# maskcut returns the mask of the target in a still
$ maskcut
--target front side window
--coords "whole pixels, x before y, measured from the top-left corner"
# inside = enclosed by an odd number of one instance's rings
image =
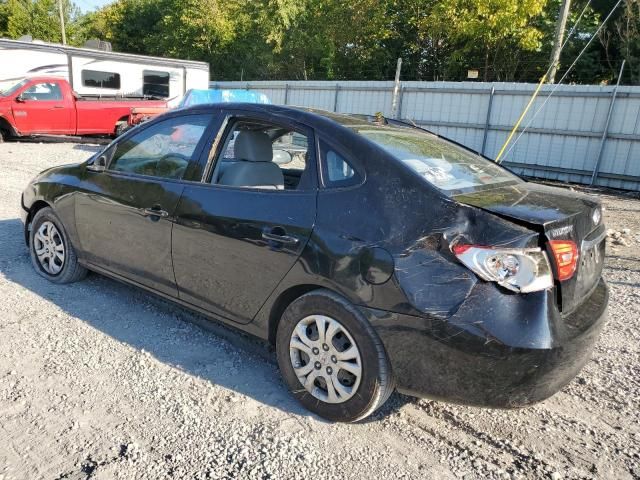
[[[404,128],[388,128],[384,127],[372,128],[354,128],[358,133],[380,146],[398,160],[402,162],[436,187],[449,195],[454,195],[492,188],[499,186],[520,183],[522,180],[494,163],[427,132]]]
[[[54,82],[48,82],[44,83],[39,83],[28,88],[21,95],[24,100],[46,101],[55,101],[62,100],[63,96],[59,85]]]
[[[170,74],[168,72],[144,70],[143,73],[143,95],[148,96],[152,96],[165,98],[169,97]]]
[[[226,136],[211,180],[214,184],[247,188],[254,188],[280,190],[298,190],[310,188],[309,170],[310,163],[308,159],[309,143],[308,136],[294,129],[259,120],[239,120],[234,123]]]
[[[121,85],[120,74],[112,72],[108,72],[89,70],[82,70],[81,75],[82,79],[82,83],[84,87],[112,89],[120,89]]]
[[[114,171],[174,179],[182,179],[190,161],[195,161],[194,155],[199,144],[203,139],[205,131],[211,119],[211,115],[187,115],[181,117],[171,118],[144,129],[119,143],[113,155],[109,168]]]

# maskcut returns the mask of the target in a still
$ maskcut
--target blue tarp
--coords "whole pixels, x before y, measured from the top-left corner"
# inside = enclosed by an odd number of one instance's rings
[[[253,91],[237,89],[210,89],[206,90],[190,89],[185,95],[180,103],[179,107],[187,107],[195,105],[214,103],[218,103],[241,102],[250,103],[271,104],[270,100],[267,95]]]

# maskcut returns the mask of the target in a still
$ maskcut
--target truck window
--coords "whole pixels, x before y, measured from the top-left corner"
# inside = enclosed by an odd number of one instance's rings
[[[22,94],[23,99],[27,100],[44,101],[53,101],[62,100],[63,96],[59,85],[54,82],[44,82],[36,84],[25,90]]]
[[[117,89],[121,88],[120,74],[112,72],[108,72],[89,70],[82,70],[81,75],[83,86],[96,88]]]
[[[170,75],[168,72],[145,70],[143,72],[143,95],[153,96],[166,98],[169,97],[169,91]]]

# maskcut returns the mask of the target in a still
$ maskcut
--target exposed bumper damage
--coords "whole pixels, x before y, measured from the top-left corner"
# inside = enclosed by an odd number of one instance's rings
[[[389,354],[399,390],[412,395],[446,400],[471,405],[506,408],[524,406],[548,398],[570,382],[588,360],[605,320],[609,291],[603,279],[591,294],[571,315],[561,316],[550,291],[524,295],[495,294],[496,285],[483,282],[476,284],[467,298],[454,315],[445,320],[434,317],[416,317],[363,308],[364,312],[377,330]]]

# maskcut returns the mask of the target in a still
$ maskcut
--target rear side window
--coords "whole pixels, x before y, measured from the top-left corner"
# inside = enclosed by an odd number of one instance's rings
[[[326,187],[332,187],[336,188],[352,186],[361,183],[362,179],[346,156],[333,147],[322,141],[320,143],[321,151],[323,178],[323,182]]]
[[[121,85],[120,74],[113,72],[109,72],[89,70],[82,70],[81,75],[83,87],[114,89],[120,89]]]
[[[168,119],[148,127],[118,143],[110,164],[109,169],[114,171],[165,178],[182,179],[190,162],[195,161],[194,154],[203,138],[207,127],[211,119],[211,115],[186,115]]]
[[[143,73],[143,95],[153,96],[165,98],[169,97],[170,74],[168,72],[145,70]]]

